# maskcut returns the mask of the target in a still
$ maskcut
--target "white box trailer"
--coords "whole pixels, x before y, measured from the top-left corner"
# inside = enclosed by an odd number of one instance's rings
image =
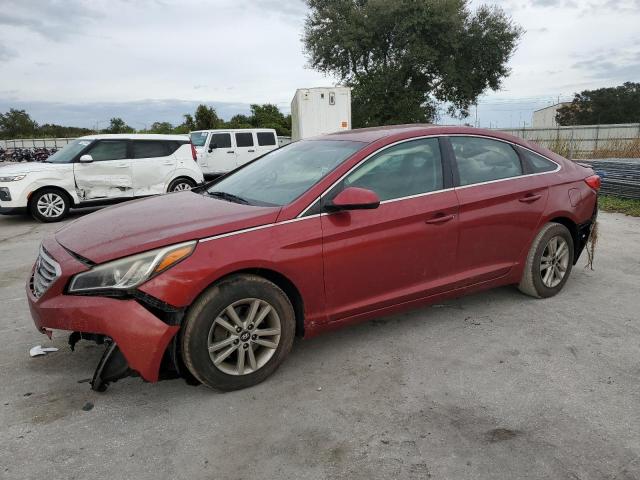
[[[351,89],[347,87],[321,87],[317,88],[298,89],[291,103],[292,125],[292,140],[294,141],[319,135],[351,129]]]

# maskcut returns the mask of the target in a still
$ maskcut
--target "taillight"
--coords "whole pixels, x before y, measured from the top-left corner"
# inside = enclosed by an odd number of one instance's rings
[[[192,157],[194,161],[197,161],[197,152],[195,146],[192,144],[190,144],[191,148]]]
[[[601,185],[601,181],[600,176],[596,175],[592,175],[592,176],[585,178],[584,180],[587,185],[594,190],[597,191],[600,189]]]

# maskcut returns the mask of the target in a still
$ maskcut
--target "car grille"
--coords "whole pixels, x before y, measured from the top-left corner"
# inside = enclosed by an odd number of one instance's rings
[[[37,259],[32,276],[30,280],[30,287],[31,291],[36,298],[40,298],[61,274],[61,270],[59,265],[48,253],[45,249],[41,246],[39,255]]]

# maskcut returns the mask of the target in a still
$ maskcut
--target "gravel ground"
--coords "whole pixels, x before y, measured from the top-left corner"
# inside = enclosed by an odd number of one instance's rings
[[[18,217],[0,217],[0,296],[2,347],[0,354],[0,479],[172,478],[247,479],[377,479],[640,479],[640,219],[603,213],[594,272],[583,268],[586,259],[581,258],[562,294],[543,301],[524,297],[514,288],[503,288],[392,317],[388,317],[298,343],[284,365],[265,383],[247,390],[223,394],[175,380],[149,384],[133,378],[120,381],[103,394],[92,392],[87,383],[103,349],[82,341],[73,354],[66,345],[66,335],[58,331],[51,341],[34,330],[22,288],[43,235],[58,228]],[[29,358],[28,348],[40,344],[61,349],[45,357]]]

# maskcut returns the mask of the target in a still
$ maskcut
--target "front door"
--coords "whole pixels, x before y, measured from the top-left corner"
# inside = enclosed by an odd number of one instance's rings
[[[460,277],[460,287],[500,277],[508,273],[533,238],[547,201],[548,191],[544,176],[531,175],[525,176],[521,160],[513,146],[506,142],[482,137],[464,136],[450,136],[450,141],[455,157],[454,168],[459,179],[456,191],[460,206],[459,218],[460,232],[457,267]]]
[[[231,133],[223,132],[218,133],[211,133],[204,150],[200,158],[199,162],[204,174],[221,174],[235,169],[237,164],[236,153],[232,140]]]
[[[91,155],[92,161],[88,162],[74,162],[74,174],[77,192],[81,201],[103,200],[133,197],[133,183],[131,161],[127,156],[128,140],[96,140],[83,155]]]
[[[449,186],[449,176],[444,171],[437,137],[404,142],[385,149],[367,160],[344,178],[325,198],[329,201],[343,188],[353,186],[370,189],[380,197],[381,203],[377,209],[346,211],[322,215],[325,285],[329,322],[403,302],[409,301],[447,290],[454,272],[457,241],[457,201],[455,193]]]

